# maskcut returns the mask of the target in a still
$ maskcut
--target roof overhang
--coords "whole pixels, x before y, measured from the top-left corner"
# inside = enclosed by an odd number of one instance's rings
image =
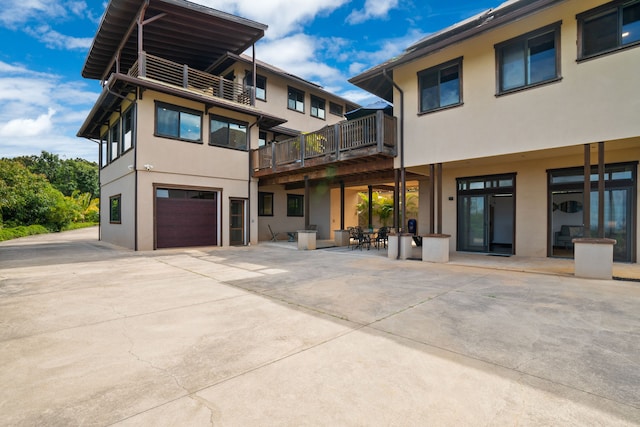
[[[243,52],[265,35],[266,25],[232,15],[184,0],[110,0],[103,16],[82,70],[82,76],[91,79],[106,80],[109,74],[117,71],[115,60],[119,53],[120,71],[128,70],[138,58],[138,17],[142,17],[144,23],[143,28],[142,47],[145,52],[203,71],[227,52],[239,54]]]
[[[268,114],[253,107],[201,94],[147,79],[134,77],[122,74],[112,74],[95,104],[76,136],[92,139],[100,139],[100,127],[107,122],[111,114],[115,111],[124,98],[133,93],[134,97],[129,97],[133,102],[139,90],[151,90],[198,102],[204,104],[207,112],[213,108],[220,108],[245,114],[255,117],[258,125],[263,128],[268,129],[281,125],[288,120]]]
[[[567,0],[510,0],[493,9],[488,10],[459,23],[428,36],[408,48],[400,55],[370,69],[350,79],[349,82],[389,102],[393,102],[393,86],[390,80],[393,76],[393,69],[418,59],[424,57],[493,29],[516,21]]]

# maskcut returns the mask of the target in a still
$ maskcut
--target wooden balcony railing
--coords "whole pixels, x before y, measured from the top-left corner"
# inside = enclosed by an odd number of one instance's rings
[[[375,155],[381,155],[392,157],[396,156],[396,119],[379,111],[371,115],[325,127],[317,131],[301,135],[261,147],[253,151],[254,175],[261,176],[301,168],[315,166],[350,159]]]
[[[216,97],[246,105],[251,105],[251,88],[235,82],[180,64],[158,57],[143,53],[127,73],[133,77],[143,77],[199,93],[206,96]]]

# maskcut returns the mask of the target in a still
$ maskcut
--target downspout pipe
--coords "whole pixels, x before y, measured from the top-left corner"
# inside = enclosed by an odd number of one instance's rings
[[[399,92],[400,96],[400,139],[399,143],[400,159],[400,175],[402,193],[401,196],[401,220],[399,230],[398,229],[399,234],[403,233],[405,226],[406,218],[406,178],[404,160],[404,92],[394,80],[388,76],[387,69],[383,69],[382,72],[384,78],[392,84],[395,89]],[[398,250],[398,260],[400,257],[400,250]]]

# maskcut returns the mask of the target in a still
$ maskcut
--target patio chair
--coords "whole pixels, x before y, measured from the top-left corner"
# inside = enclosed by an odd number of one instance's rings
[[[381,243],[385,249],[387,248],[388,240],[388,236],[389,228],[385,226],[384,226],[379,229],[377,234],[375,237],[374,243],[377,249],[379,250],[380,246]]]
[[[355,230],[356,238],[356,242],[357,242],[354,248],[351,249],[360,248],[358,249],[362,250],[362,248],[366,246],[368,251],[370,249],[371,243],[371,238],[370,234],[364,232],[361,227],[356,227]]]
[[[271,235],[271,241],[275,241],[274,242],[278,241],[278,238],[277,238],[280,233],[277,233],[272,230],[269,224],[268,223],[268,228]]]

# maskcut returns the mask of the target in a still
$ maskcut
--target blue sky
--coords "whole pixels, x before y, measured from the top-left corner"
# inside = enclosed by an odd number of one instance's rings
[[[106,6],[107,1],[61,0],[0,0],[0,40],[5,40],[0,51],[0,157],[39,154],[43,149],[69,159],[78,157],[96,161],[98,153],[96,143],[75,136],[102,89],[98,82],[83,79],[80,74],[90,45]],[[373,102],[374,98],[347,82],[349,78],[396,55],[416,41],[434,32],[500,4],[499,0],[193,0],[200,4],[257,21],[269,26],[265,38],[256,45],[257,58],[321,85],[327,90],[362,104]]]

